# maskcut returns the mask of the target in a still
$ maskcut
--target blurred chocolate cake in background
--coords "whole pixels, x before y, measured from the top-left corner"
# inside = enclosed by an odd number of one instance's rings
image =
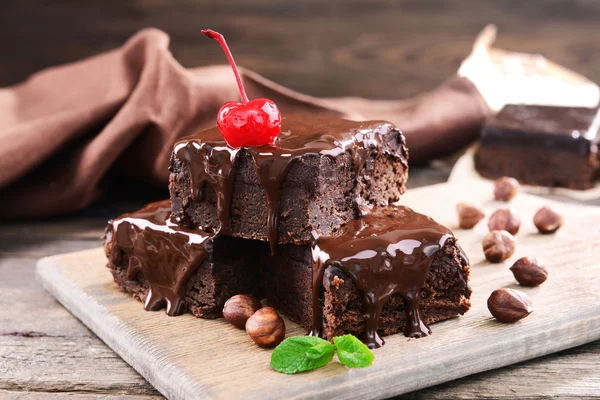
[[[510,176],[525,184],[550,187],[560,187],[583,190],[592,188],[599,176],[600,166],[600,155],[598,148],[600,137],[600,113],[598,109],[578,107],[567,107],[520,105],[506,105],[499,113],[488,118],[482,130],[480,145],[475,155],[475,166],[478,172],[485,177],[495,179],[504,176]]]

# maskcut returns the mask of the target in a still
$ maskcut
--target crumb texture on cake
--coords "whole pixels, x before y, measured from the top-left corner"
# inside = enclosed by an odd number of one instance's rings
[[[423,321],[427,324],[438,322],[463,314],[469,310],[471,290],[468,284],[470,269],[469,265],[464,262],[459,249],[453,240],[449,240],[442,250],[435,257],[428,273],[425,286],[420,290],[420,310]],[[329,267],[324,277],[323,322],[324,337],[330,340],[335,336],[349,333],[359,337],[365,329],[364,301],[362,296],[351,279],[339,269],[334,267]],[[407,327],[407,312],[405,303],[400,295],[394,294],[390,298],[382,310],[377,331],[381,336],[385,336],[405,331]]]

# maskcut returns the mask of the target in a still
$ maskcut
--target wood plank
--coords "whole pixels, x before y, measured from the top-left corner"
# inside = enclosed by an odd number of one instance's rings
[[[600,340],[590,344],[556,354],[544,357],[531,362],[522,363],[460,379],[455,381],[401,396],[396,400],[411,400],[430,399],[434,400],[451,399],[480,399],[484,398],[503,399],[534,399],[545,398],[576,399],[587,399],[600,397],[600,374],[597,370],[598,360],[600,360]]]
[[[428,338],[408,341],[402,335],[388,337],[386,346],[376,351],[376,362],[371,368],[349,371],[336,362],[309,374],[286,376],[275,373],[268,367],[270,352],[257,349],[244,334],[221,320],[213,321],[199,320],[187,315],[170,319],[162,313],[145,313],[140,304],[115,289],[108,273],[103,267],[105,260],[101,249],[45,259],[39,263],[38,274],[46,289],[163,393],[171,399],[195,398],[200,395],[215,397],[308,398],[320,396],[379,398],[410,391],[572,347],[600,338],[600,273],[597,250],[600,245],[600,209],[574,205],[554,204],[566,217],[567,223],[555,236],[537,235],[531,221],[532,214],[547,200],[522,194],[511,205],[522,214],[523,222],[515,256],[503,264],[491,265],[485,261],[479,244],[487,228],[482,224],[472,231],[456,231],[472,263],[473,308],[465,317],[433,325],[434,334]],[[539,288],[524,289],[533,299],[536,310],[530,317],[514,325],[501,324],[492,319],[484,305],[489,293],[500,286],[515,287],[514,279],[507,268],[515,259],[524,255],[535,255],[545,259],[550,269],[550,279]],[[428,214],[452,228],[456,226],[454,206],[460,200],[480,200],[489,212],[500,205],[491,200],[491,184],[455,185],[446,184],[410,191],[402,202]],[[159,339],[177,332],[178,343],[169,343]],[[290,334],[303,333],[298,327],[288,323]]]
[[[71,393],[39,392],[24,392],[0,390],[0,398],[7,400],[60,400],[64,399],[71,400],[140,400],[155,400],[164,399],[164,397],[159,395],[154,396],[144,395],[116,394],[103,394],[81,393]]]
[[[158,396],[158,392],[97,337],[43,290],[35,279],[35,258],[1,256],[0,261],[0,310],[0,398],[18,398],[26,395],[25,391],[42,392],[55,392],[57,398],[65,398],[71,393],[87,393],[91,396],[132,395]],[[79,242],[60,242],[46,248],[51,252],[59,250],[71,251],[83,248]],[[88,242],[86,248],[96,247],[98,242]],[[45,396],[37,393],[33,398]]]
[[[456,72],[460,62],[470,51],[474,36],[488,23],[498,24],[500,31],[498,45],[517,51],[540,53],[561,64],[574,69],[595,81],[600,81],[600,67],[597,36],[600,4],[587,0],[565,0],[549,2],[542,0],[501,0],[492,2],[439,0],[422,1],[358,0],[305,0],[301,1],[275,0],[254,1],[232,0],[217,2],[190,0],[140,0],[70,2],[67,6],[58,7],[52,2],[40,0],[21,0],[7,3],[0,14],[0,43],[6,62],[0,65],[0,86],[15,83],[42,68],[68,62],[119,46],[138,29],[156,27],[171,34],[173,54],[186,68],[225,62],[221,49],[200,37],[199,30],[205,26],[225,33],[239,64],[252,69],[288,87],[317,96],[361,96],[377,98],[405,98],[433,88]]]
[[[11,248],[16,242],[20,242],[20,248],[27,248],[31,246],[38,246],[43,243],[54,243],[71,241],[75,242],[80,241],[93,240],[98,242],[101,238],[108,220],[133,209],[137,209],[149,202],[168,197],[168,190],[160,190],[143,183],[116,179],[110,183],[109,189],[103,198],[86,208],[70,214],[56,217],[31,220],[0,221],[0,253]],[[446,166],[444,171],[449,170]],[[46,251],[41,249],[40,253]]]

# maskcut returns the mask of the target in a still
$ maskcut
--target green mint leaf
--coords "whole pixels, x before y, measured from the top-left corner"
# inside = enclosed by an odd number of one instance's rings
[[[336,336],[333,339],[337,352],[338,359],[341,363],[350,368],[363,368],[371,365],[374,359],[374,355],[368,347],[358,339],[352,335]]]
[[[325,340],[314,336],[294,336],[287,338],[275,348],[272,354],[270,365],[276,371],[288,374],[293,374],[312,370],[323,366],[330,362],[333,358],[335,348],[332,344]]]

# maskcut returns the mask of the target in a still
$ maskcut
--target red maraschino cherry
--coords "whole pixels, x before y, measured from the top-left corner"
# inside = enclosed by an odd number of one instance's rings
[[[207,29],[201,32],[210,38],[217,40],[223,49],[233,70],[242,99],[241,103],[231,101],[224,104],[218,113],[217,124],[220,131],[229,146],[236,148],[243,146],[258,146],[273,143],[281,131],[281,115],[279,109],[272,100],[261,98],[249,101],[247,96],[238,70],[232,55],[223,37],[220,33]]]

